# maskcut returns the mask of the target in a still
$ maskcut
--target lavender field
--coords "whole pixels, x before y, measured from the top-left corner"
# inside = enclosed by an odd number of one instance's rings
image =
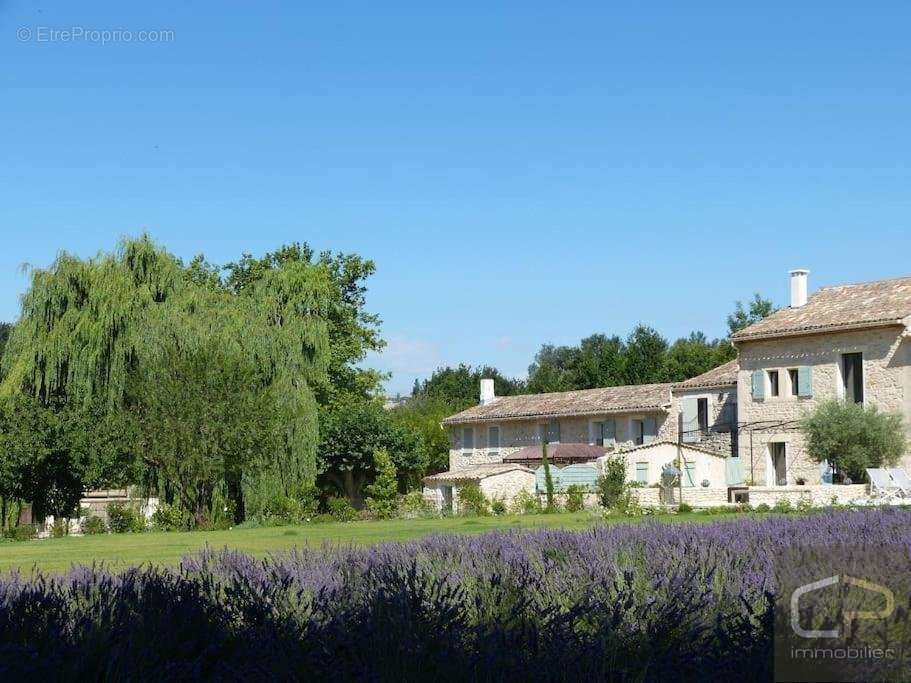
[[[612,526],[581,532],[557,531],[494,533],[478,537],[436,536],[416,543],[295,551],[260,562],[234,552],[207,552],[186,558],[177,570],[139,568],[116,573],[84,566],[60,577],[7,575],[0,584],[0,678],[10,680],[27,675],[59,679],[300,679],[306,677],[379,680],[505,680],[509,679],[564,680],[588,676],[616,680],[771,679],[776,570],[783,556],[811,558],[821,548],[842,547],[852,563],[872,565],[882,546],[901,547],[906,575],[911,537],[911,511],[847,511],[702,524]]]

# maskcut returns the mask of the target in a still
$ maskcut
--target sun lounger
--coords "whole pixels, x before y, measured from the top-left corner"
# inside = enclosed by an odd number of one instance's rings
[[[884,502],[889,502],[898,497],[903,498],[907,496],[902,489],[893,479],[891,475],[886,469],[878,468],[867,468],[866,472],[870,481],[870,485],[871,489],[870,494],[871,499],[878,500]]]
[[[887,470],[896,486],[901,490],[903,497],[911,498],[911,478],[904,469],[898,468],[892,468]]]

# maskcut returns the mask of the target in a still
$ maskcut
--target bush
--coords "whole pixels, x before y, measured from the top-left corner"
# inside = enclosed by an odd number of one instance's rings
[[[614,508],[620,501],[626,491],[626,464],[624,456],[613,456],[605,460],[604,469],[604,474],[598,478],[597,484],[601,505],[606,508]]]
[[[142,515],[138,510],[131,506],[123,503],[111,503],[106,506],[108,521],[108,527],[112,533],[138,533],[145,530],[145,521]]]
[[[56,519],[53,524],[51,530],[51,536],[55,538],[60,538],[66,536],[68,533],[68,521],[65,519]]]
[[[755,512],[760,513],[767,513],[771,511],[771,507],[767,504],[763,503],[755,506]]]
[[[799,513],[804,514],[812,510],[813,508],[813,504],[812,499],[810,495],[802,494],[799,499],[795,507],[795,511]]]
[[[501,498],[497,498],[492,501],[490,505],[492,514],[497,515],[504,515],[507,511],[507,507],[505,502]]]
[[[514,514],[537,514],[541,512],[542,508],[538,496],[522,488],[514,497],[511,505],[511,509]]]
[[[398,485],[395,467],[386,449],[381,448],[374,451],[373,458],[377,474],[374,482],[366,487],[366,509],[379,518],[388,518],[393,516],[396,510]]]
[[[677,511],[679,513],[689,513],[693,512],[692,506],[685,502],[681,502],[678,506]]]
[[[586,489],[580,485],[574,484],[566,488],[566,500],[565,507],[568,512],[576,512],[581,511],[584,507]]]
[[[33,539],[37,537],[38,526],[34,524],[30,525],[23,525],[10,528],[3,531],[3,537],[15,541],[24,541]]]
[[[436,509],[429,501],[425,500],[421,491],[412,491],[402,496],[398,501],[398,516],[405,519],[436,517],[437,513]]]
[[[793,509],[792,505],[789,499],[785,498],[780,498],[775,504],[772,509],[775,513],[786,514],[791,513]]]
[[[176,506],[162,503],[154,513],[151,518],[152,527],[158,531],[179,531],[188,529],[191,525],[191,516],[185,513]]]
[[[832,400],[821,403],[812,413],[804,415],[800,427],[806,439],[806,451],[817,463],[827,461],[839,471],[857,482],[865,481],[865,468],[895,465],[907,449],[907,438],[901,413],[880,413],[875,406]]]
[[[96,515],[89,515],[82,520],[81,526],[83,534],[90,535],[104,534],[107,533],[107,529],[104,520],[100,517]]]
[[[358,513],[348,500],[343,497],[334,497],[329,499],[327,505],[331,518],[337,522],[349,522],[357,519]]]
[[[490,514],[489,504],[478,484],[470,483],[458,488],[459,512],[466,515],[472,515],[485,516]]]

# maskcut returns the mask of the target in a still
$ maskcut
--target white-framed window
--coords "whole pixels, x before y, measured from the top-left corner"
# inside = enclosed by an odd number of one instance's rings
[[[777,397],[780,395],[779,370],[770,370],[767,372],[769,391],[769,396],[773,397]]]
[[[686,461],[684,466],[683,477],[683,487],[694,487],[696,484],[696,463],[693,461]]]
[[[789,395],[793,397],[799,396],[799,370],[796,368],[789,368],[787,372],[789,380]]]
[[[651,442],[655,440],[657,436],[657,422],[655,418],[632,418],[630,421],[630,429],[631,439],[635,445],[643,445]]]
[[[464,427],[462,433],[462,450],[468,453],[472,452],[474,449],[474,429],[471,427]]]
[[[500,447],[500,427],[496,425],[488,426],[488,455],[493,456],[498,456]]]
[[[768,486],[787,486],[787,443],[780,441],[768,443],[768,454],[766,484]]]
[[[864,379],[863,356],[862,352],[852,352],[841,355],[840,363],[842,384],[842,395],[847,402],[860,403],[864,403]]]
[[[643,484],[647,484],[648,478],[649,462],[636,462],[636,482]]]
[[[614,419],[606,420],[590,421],[590,434],[589,443],[592,445],[604,446],[616,444],[616,422]]]

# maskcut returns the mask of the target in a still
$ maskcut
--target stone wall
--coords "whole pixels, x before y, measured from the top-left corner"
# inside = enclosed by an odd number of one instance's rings
[[[450,449],[449,470],[456,471],[472,465],[501,462],[504,457],[528,446],[541,444],[539,425],[548,422],[544,417],[527,419],[449,426]],[[626,413],[559,418],[561,443],[592,443],[590,426],[593,421],[616,420],[616,449],[633,447],[632,419],[653,418],[657,421],[657,440],[676,440],[676,415],[663,412],[630,412]],[[496,449],[489,448],[488,440],[490,426],[498,426],[500,434],[500,447]],[[463,448],[463,436],[465,427],[473,430],[474,448],[469,451]]]
[[[868,495],[868,487],[865,483],[856,485],[811,485],[787,487],[749,487],[749,504],[754,507],[763,504],[773,507],[779,500],[786,499],[794,506],[806,499],[815,507],[822,507],[832,504],[834,497],[837,504],[846,504]],[[715,487],[683,488],[683,501],[695,508],[715,507],[728,505],[728,489]],[[680,492],[678,488],[671,489],[671,497],[665,498],[661,489],[653,487],[631,489],[639,504],[646,507],[658,507],[662,505],[678,505],[680,500]]]
[[[885,411],[903,412],[911,436],[911,339],[903,338],[898,327],[747,342],[739,343],[738,414],[742,427],[739,438],[739,448],[746,476],[750,476],[751,462],[756,486],[772,483],[768,466],[769,443],[786,443],[787,482],[794,485],[801,477],[809,484],[821,484],[820,467],[806,454],[804,441],[796,426],[772,427],[773,423],[799,420],[804,413],[811,410],[821,401],[842,396],[841,353],[862,352],[866,402]],[[754,370],[779,370],[780,396],[754,400],[752,396],[752,374]],[[803,366],[812,368],[812,397],[791,396],[788,370]],[[901,464],[907,470],[911,469],[911,458],[907,454]]]
[[[694,441],[689,443],[727,455],[733,454],[736,443],[737,405],[738,397],[736,387],[709,389],[697,389],[685,391],[674,390],[671,414],[674,418],[674,426],[672,440],[676,440],[678,431],[678,416],[682,414],[682,399],[686,397],[707,399],[709,410],[708,432],[701,434],[693,434]]]
[[[524,490],[532,494],[535,492],[535,473],[521,470],[515,470],[506,473],[490,476],[480,480],[480,488],[489,501],[501,500],[509,506],[519,491]]]

